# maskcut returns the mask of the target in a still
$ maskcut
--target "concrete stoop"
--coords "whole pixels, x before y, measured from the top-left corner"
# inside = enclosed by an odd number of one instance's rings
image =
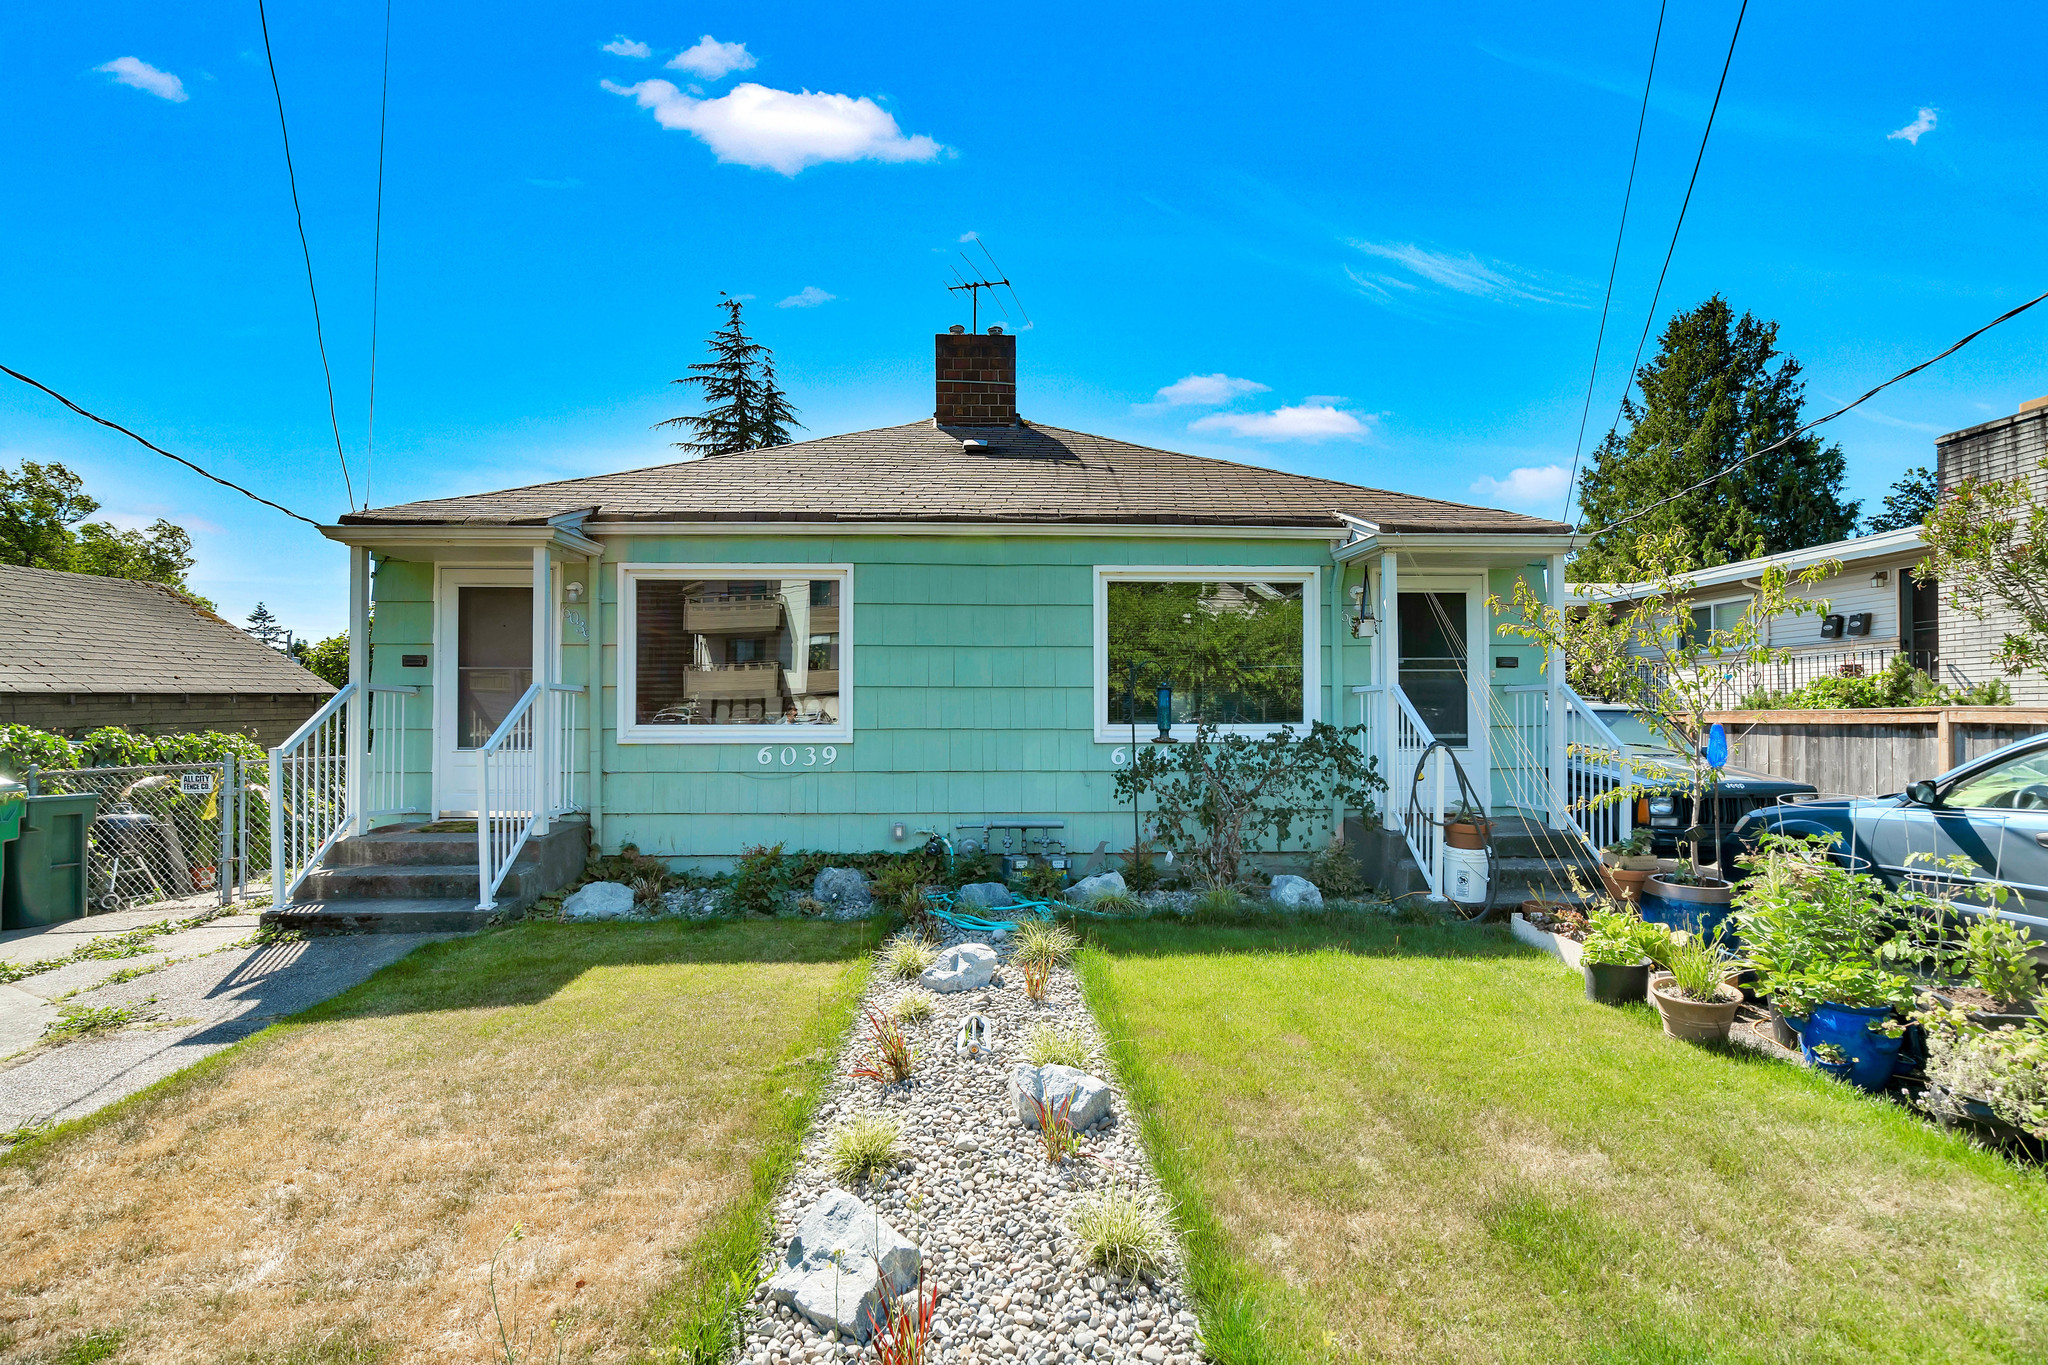
[[[388,827],[338,841],[300,885],[290,904],[263,912],[261,923],[308,934],[453,932],[479,928],[495,918],[516,917],[542,897],[571,883],[584,868],[589,844],[588,822],[574,817],[558,822],[546,835],[528,841],[499,888],[494,911],[479,910],[478,838],[475,834],[424,830],[416,825]]]
[[[1494,918],[1504,921],[1508,913],[1526,899],[1573,900],[1573,875],[1588,894],[1597,894],[1600,888],[1596,862],[1578,837],[1519,817],[1494,817],[1495,873]],[[1427,881],[1400,833],[1352,819],[1345,821],[1345,842],[1358,858],[1370,883],[1390,898],[1427,896]]]

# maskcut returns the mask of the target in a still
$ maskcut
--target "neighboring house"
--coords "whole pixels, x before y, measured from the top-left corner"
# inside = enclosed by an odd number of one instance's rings
[[[159,584],[33,568],[0,566],[0,721],[75,736],[102,726],[121,726],[142,734],[218,731],[246,735],[267,746],[281,743],[334,693],[335,688],[239,629]]]
[[[2048,472],[2040,467],[2048,455],[2048,396],[2023,403],[2016,414],[1941,436],[1936,441],[1938,487],[1946,492],[1967,478],[1992,479],[2027,478],[2037,504],[2048,497]],[[1981,619],[1973,612],[1958,609],[1944,597],[1939,606],[1945,665],[1955,681],[1980,682],[2006,676],[1994,658],[2000,639],[2015,627],[2011,612],[1996,607]],[[2017,704],[2048,705],[2048,676],[2025,673],[2007,678]]]
[[[1727,680],[1718,703],[1730,707],[1751,690],[1789,691],[1821,675],[1853,676],[1879,673],[1902,653],[1915,667],[1944,680],[1956,681],[1944,667],[1938,584],[1918,582],[1910,571],[1924,556],[1926,546],[1918,525],[1698,570],[1686,575],[1686,607],[1697,635],[1732,626],[1750,606],[1765,571],[1782,567],[1790,578],[1832,560],[1838,567],[1816,585],[1791,585],[1789,596],[1827,602],[1826,613],[1783,612],[1764,622],[1764,642],[1786,653],[1784,660]],[[1644,584],[1574,583],[1567,599],[1573,605],[1607,604],[1626,607],[1647,593]]]
[[[916,847],[924,830],[1022,820],[1060,821],[1070,850],[1128,847],[1134,819],[1113,781],[1133,750],[1125,693],[1138,662],[1137,742],[1157,735],[1155,686],[1172,685],[1172,735],[1187,740],[1197,719],[1255,733],[1315,721],[1374,724],[1371,745],[1391,778],[1390,820],[1406,813],[1416,758],[1434,736],[1460,756],[1483,800],[1550,804],[1551,741],[1506,720],[1513,685],[1521,715],[1561,702],[1534,649],[1496,636],[1486,601],[1524,575],[1555,603],[1570,529],[1557,522],[1159,450],[1024,420],[1016,414],[1016,337],[951,333],[936,337],[936,416],[904,425],[614,474],[349,513],[324,533],[351,547],[352,642],[360,641],[374,593],[375,672],[357,669],[348,699],[377,739],[346,745],[357,775],[342,827],[314,830],[306,848],[377,822],[485,813],[494,840],[516,841],[587,814],[596,843],[718,865],[757,845],[848,851]],[[486,881],[509,854],[484,852]]]

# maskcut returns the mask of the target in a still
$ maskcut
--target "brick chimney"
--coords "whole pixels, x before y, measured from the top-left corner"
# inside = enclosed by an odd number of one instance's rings
[[[1004,427],[1016,425],[1016,337],[994,330],[982,336],[960,330],[935,336],[936,424],[949,427]]]

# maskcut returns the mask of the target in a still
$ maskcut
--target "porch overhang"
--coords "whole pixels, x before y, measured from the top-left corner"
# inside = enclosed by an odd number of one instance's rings
[[[1333,558],[1340,564],[1389,553],[1400,555],[1405,563],[1419,567],[1513,567],[1542,561],[1575,550],[1578,537],[1572,533],[1521,533],[1392,532],[1368,522],[1346,517],[1353,535],[1333,552]]]
[[[602,554],[602,544],[583,534],[578,524],[549,522],[529,525],[322,525],[321,534],[339,543],[369,550],[382,558],[420,562],[453,563],[476,566],[489,565],[526,566],[532,564],[534,549],[545,548],[553,555],[584,560]]]

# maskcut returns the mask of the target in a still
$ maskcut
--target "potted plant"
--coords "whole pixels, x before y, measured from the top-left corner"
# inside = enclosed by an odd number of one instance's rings
[[[1964,1010],[1939,1005],[1917,1012],[1914,1019],[1925,1026],[1928,1044],[1927,1085],[1915,1102],[1944,1121],[1964,1123],[2004,1142],[2029,1146],[2038,1154],[2048,1142],[2048,1024],[2037,1018],[2020,1025],[1988,1028],[1971,1021]]]
[[[1695,1042],[1726,1041],[1743,995],[1727,981],[1736,964],[1722,946],[1718,936],[1688,933],[1673,935],[1664,963],[1666,970],[1649,978],[1649,993],[1660,1014],[1667,1037]]]
[[[1650,972],[1655,964],[1644,950],[1643,930],[1649,927],[1627,909],[1593,909],[1588,930],[1580,950],[1587,1000],[1611,1006],[1645,1000]]]
[[[1650,874],[1642,889],[1642,912],[1645,918],[1672,928],[1717,937],[1727,930],[1734,887],[1712,872],[1694,865],[1688,859],[1672,870]]]
[[[1803,1055],[1809,1065],[1815,1065],[1820,1045],[1837,1044],[1851,1061],[1846,1078],[1863,1090],[1878,1092],[1885,1088],[1896,1065],[1906,1025],[1894,1016],[1913,1002],[1910,979],[1863,958],[1816,964],[1779,980],[1775,998],[1787,1014],[1806,1018],[1801,1037]]]
[[[1490,821],[1483,812],[1468,803],[1460,802],[1454,809],[1446,813],[1445,820],[1444,842],[1447,847],[1468,850],[1484,850],[1487,846],[1491,835]]]
[[[1609,845],[1601,851],[1598,871],[1609,895],[1618,901],[1634,902],[1639,899],[1644,881],[1653,873],[1662,869],[1664,861],[1650,855],[1650,829],[1638,826],[1627,838]]]
[[[1880,938],[1887,928],[1887,894],[1880,880],[1845,867],[1831,856],[1839,836],[1817,838],[1766,833],[1758,847],[1739,861],[1747,876],[1731,902],[1745,957],[1757,972],[1757,991],[1770,999],[1774,1041],[1784,1048],[1799,1050],[1806,1017],[1804,1005],[1788,1003],[1790,981],[1809,968],[1832,961],[1878,958]]]
[[[1847,1078],[1852,1066],[1852,1058],[1839,1043],[1819,1043],[1814,1048],[1814,1067],[1837,1078]]]

